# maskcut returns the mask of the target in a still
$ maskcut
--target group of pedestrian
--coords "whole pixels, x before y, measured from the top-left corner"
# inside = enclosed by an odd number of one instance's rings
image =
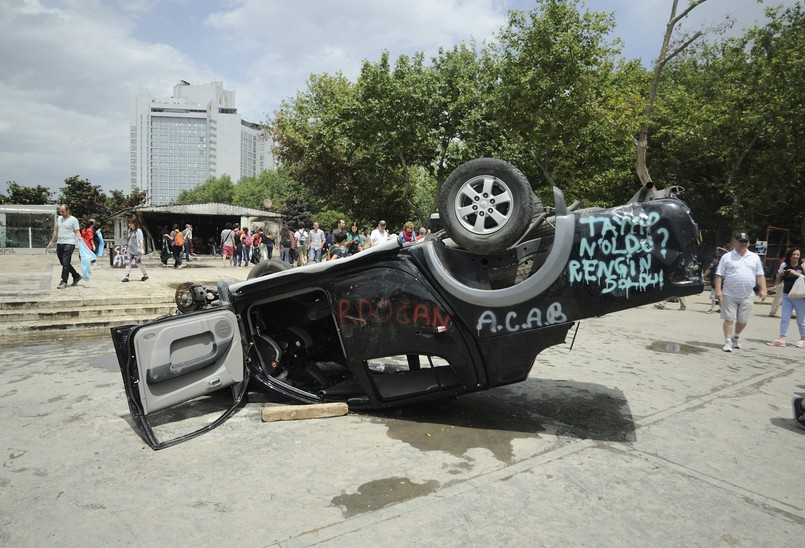
[[[265,233],[262,227],[251,229],[247,227],[240,227],[239,223],[226,223],[220,235],[219,242],[221,247],[223,267],[227,267],[227,262],[233,267],[247,267],[251,264],[256,264],[265,256],[270,259],[273,246],[273,236]]]
[[[728,352],[741,348],[740,336],[747,324],[754,300],[756,290],[762,301],[766,299],[767,293],[765,274],[762,263],[758,255],[748,250],[749,238],[745,232],[739,232],[735,237],[735,246],[733,250],[722,255],[715,270],[715,299],[720,303],[724,337],[723,351]],[[776,271],[775,281],[782,306],[778,338],[766,344],[773,347],[786,347],[791,315],[795,312],[800,338],[793,346],[805,349],[805,289],[800,289],[795,294],[794,289],[797,283],[803,284],[805,279],[801,250],[798,246],[787,250]],[[801,396],[795,396],[791,399],[794,421],[805,430],[805,399]]]
[[[716,305],[720,306],[724,339],[722,350],[728,353],[741,348],[740,336],[748,323],[756,293],[764,301],[767,297],[766,279],[762,261],[758,255],[748,249],[749,239],[747,232],[738,232],[735,237],[733,251],[718,248],[718,255],[705,271],[705,276],[712,276],[712,290],[710,296],[710,314]],[[779,263],[775,275],[776,292],[782,304],[782,310],[778,338],[766,344],[775,347],[785,347],[792,313],[796,314],[800,340],[793,345],[799,348],[805,348],[805,297],[798,295],[789,295],[798,279],[804,278],[801,251],[798,247],[789,248]]]
[[[279,232],[279,248],[281,261],[293,266],[304,266],[310,263],[317,263],[352,256],[374,246],[381,245],[396,236],[387,229],[386,220],[380,220],[370,235],[366,229],[360,229],[357,222],[353,222],[347,230],[345,219],[338,219],[334,228],[329,231],[322,230],[319,221],[313,222],[310,231],[301,223],[295,230],[289,226],[283,226]],[[427,234],[427,230],[423,226],[416,233],[414,223],[408,220],[399,234],[404,243],[411,243],[423,239]]]

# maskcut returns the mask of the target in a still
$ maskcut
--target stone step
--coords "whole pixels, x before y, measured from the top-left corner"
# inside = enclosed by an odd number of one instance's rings
[[[0,311],[11,311],[45,309],[44,310],[67,308],[71,309],[96,306],[122,306],[135,307],[153,305],[166,305],[174,302],[173,295],[162,292],[149,295],[119,295],[112,298],[106,295],[97,296],[67,296],[59,298],[28,298],[24,295],[18,295],[16,299],[0,301]]]
[[[57,339],[65,337],[95,337],[108,335],[110,328],[127,325],[142,324],[156,319],[159,315],[147,314],[140,315],[129,315],[112,318],[80,319],[81,318],[50,320],[30,320],[14,322],[0,322],[0,339],[3,345],[12,344],[16,341],[32,341]]]
[[[52,302],[48,308],[41,306],[22,308],[16,310],[0,309],[0,327],[5,323],[28,322],[44,322],[65,321],[80,322],[104,319],[113,319],[121,317],[156,317],[172,313],[176,308],[174,303],[139,304],[135,303],[123,305],[116,302],[112,304],[84,306],[70,306],[54,308]]]

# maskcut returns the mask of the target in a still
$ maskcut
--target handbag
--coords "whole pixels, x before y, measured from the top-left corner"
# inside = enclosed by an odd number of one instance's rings
[[[793,285],[791,289],[788,294],[788,298],[805,298],[805,278],[799,276]]]

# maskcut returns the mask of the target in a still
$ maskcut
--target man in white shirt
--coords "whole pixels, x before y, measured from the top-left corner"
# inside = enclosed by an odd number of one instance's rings
[[[62,289],[66,287],[68,276],[72,275],[73,280],[71,285],[76,286],[82,277],[71,264],[71,259],[77,244],[81,237],[80,227],[77,219],[70,214],[70,210],[67,204],[60,204],[57,209],[58,215],[51,239],[46,247],[49,248],[56,244],[56,251],[58,259],[62,267],[61,280],[56,289]]]
[[[384,243],[390,239],[390,234],[386,230],[386,220],[380,220],[376,229],[374,229],[370,235],[370,246],[375,246]]]
[[[322,249],[325,239],[324,231],[320,230],[318,222],[313,222],[313,228],[309,234],[309,255],[310,261],[318,263],[322,261]]]
[[[721,304],[721,317],[723,321],[723,332],[725,340],[722,350],[726,352],[741,348],[739,337],[746,325],[750,316],[754,300],[754,286],[758,287],[761,300],[765,300],[767,293],[763,264],[758,255],[748,250],[749,238],[746,232],[741,232],[735,235],[735,245],[732,251],[723,255],[716,270],[715,281],[715,289],[716,297]]]
[[[186,224],[185,228],[182,232],[184,240],[184,247],[183,252],[185,257],[185,261],[191,261],[191,245],[193,236],[191,224]]]

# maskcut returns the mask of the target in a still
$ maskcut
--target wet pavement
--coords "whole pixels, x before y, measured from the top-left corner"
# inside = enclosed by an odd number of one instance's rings
[[[805,393],[805,349],[766,347],[776,335],[779,321],[767,317],[768,305],[758,305],[745,333],[742,350],[722,353],[719,318],[703,312],[709,307],[705,294],[689,300],[688,311],[641,308],[583,322],[574,341],[544,351],[526,382],[428,404],[326,419],[261,423],[259,395],[221,427],[194,440],[155,453],[133,431],[111,341],[98,339],[4,348],[0,358],[0,445],[4,449],[0,474],[0,544],[12,546],[160,545],[191,546],[429,545],[762,546],[801,546],[805,523],[805,482],[797,466],[805,448],[805,433],[791,420],[791,395]]]

